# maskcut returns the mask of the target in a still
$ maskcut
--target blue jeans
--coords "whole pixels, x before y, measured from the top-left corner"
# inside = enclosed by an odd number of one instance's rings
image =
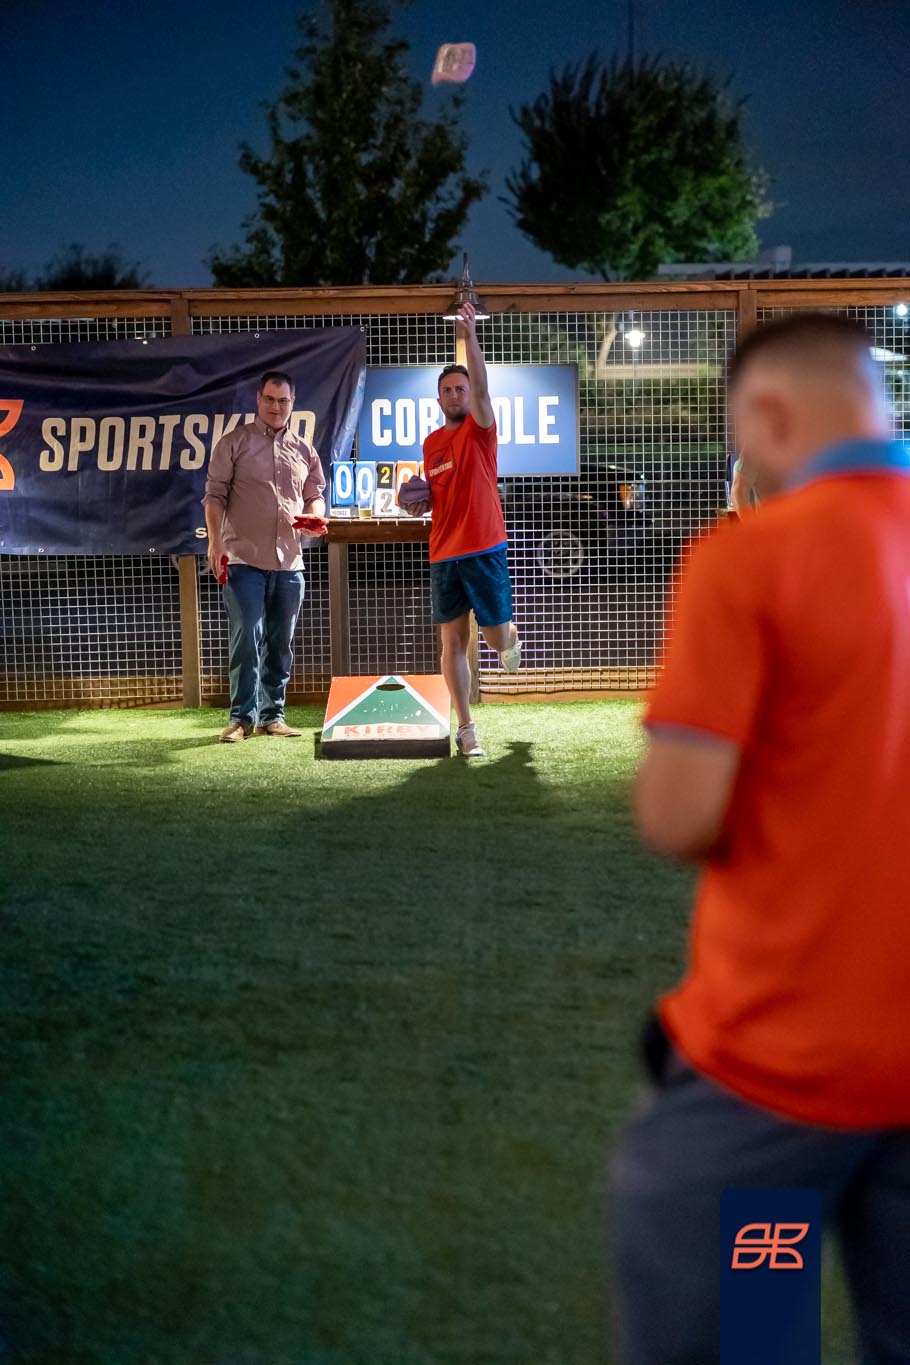
[[[268,725],[283,718],[286,690],[293,662],[292,639],[304,596],[305,581],[303,571],[267,571],[243,564],[230,564],[228,568],[228,580],[223,591],[230,627],[230,716],[246,725]]]

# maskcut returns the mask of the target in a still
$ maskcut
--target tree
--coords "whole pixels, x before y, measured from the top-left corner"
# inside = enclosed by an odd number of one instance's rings
[[[24,274],[21,270],[11,269],[0,267],[0,292],[25,292],[28,288],[28,283]]]
[[[147,282],[137,263],[125,263],[116,244],[109,246],[107,250],[95,256],[87,254],[82,244],[72,243],[55,258],[48,262],[35,282],[35,288],[45,291],[67,291],[129,289],[141,288]]]
[[[549,90],[511,115],[526,139],[526,160],[507,178],[508,204],[520,231],[559,263],[613,279],[649,279],[663,261],[746,259],[757,252],[755,222],[769,213],[764,172],[752,168],[740,136],[741,103],[729,99],[726,86],[684,64],[648,58],[604,65],[595,53],[585,64],[551,73]]]
[[[485,180],[465,174],[466,141],[460,125],[462,95],[451,96],[449,115],[430,121],[421,116],[422,86],[405,74],[404,59],[408,43],[386,35],[391,22],[387,4],[370,0],[327,0],[321,19],[304,16],[298,22],[305,39],[295,54],[298,65],[288,70],[288,84],[267,113],[270,150],[262,157],[244,143],[239,164],[257,182],[259,208],[245,223],[245,245],[225,251],[215,248],[208,261],[216,284],[224,286],[298,286],[420,282],[449,265],[469,209],[485,192]]]

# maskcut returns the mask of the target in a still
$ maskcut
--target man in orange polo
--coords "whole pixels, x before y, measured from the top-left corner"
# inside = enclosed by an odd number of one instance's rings
[[[702,864],[686,976],[662,1001],[645,1035],[651,1090],[620,1138],[613,1165],[617,1365],[708,1365],[718,1359],[718,1209],[727,1187],[799,1186],[819,1189],[825,1218],[840,1238],[865,1364],[910,1362],[910,451],[890,438],[881,380],[862,329],[837,316],[803,315],[757,330],[739,348],[729,370],[729,392],[737,433],[767,499],[760,516],[724,526],[694,551],[682,578],[674,632],[646,717],[649,744],[636,785],[637,816],[643,835],[658,851]]]

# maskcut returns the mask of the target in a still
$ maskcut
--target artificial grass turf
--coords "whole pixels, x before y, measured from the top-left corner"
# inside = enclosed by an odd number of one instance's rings
[[[3,793],[3,1107],[0,1116],[0,1358],[11,1365],[573,1365],[609,1361],[602,1297],[601,1176],[612,1130],[629,1107],[636,1080],[635,1039],[644,1010],[679,973],[692,877],[640,849],[628,809],[628,781],[641,745],[634,702],[485,707],[479,725],[490,758],[476,762],[316,762],[311,734],[322,721],[316,710],[290,712],[306,738],[217,745],[222,712],[69,712],[0,716],[0,783]],[[843,1298],[836,1283],[826,1303],[831,1365],[847,1360]]]

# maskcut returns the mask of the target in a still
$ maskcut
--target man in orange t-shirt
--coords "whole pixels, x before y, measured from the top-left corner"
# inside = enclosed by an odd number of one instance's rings
[[[429,435],[423,445],[425,476],[431,493],[432,523],[429,547],[433,619],[441,628],[443,671],[458,720],[457,751],[467,757],[484,756],[470,712],[470,669],[467,653],[470,637],[470,613],[473,608],[481,634],[489,647],[499,653],[503,668],[513,673],[520,665],[521,645],[513,619],[512,589],[507,557],[507,537],[497,485],[497,430],[487,382],[486,368],[477,338],[475,309],[466,302],[459,311],[458,333],[465,340],[467,365],[447,365],[438,382],[438,398],[446,424]]]
[[[910,548],[910,450],[889,436],[881,382],[863,329],[843,319],[813,313],[753,332],[730,363],[729,392],[737,433],[768,499],[760,516],[724,526],[693,552],[682,578],[672,640],[645,718],[650,742],[636,785],[637,820],[647,841],[666,854],[702,863],[686,976],[661,1002],[645,1036],[652,1091],[619,1140],[613,1166],[618,1365],[707,1365],[718,1358],[718,1215],[721,1191],[730,1187],[809,1187],[820,1191],[824,1217],[840,1238],[865,1362],[887,1365],[910,1361]]]

